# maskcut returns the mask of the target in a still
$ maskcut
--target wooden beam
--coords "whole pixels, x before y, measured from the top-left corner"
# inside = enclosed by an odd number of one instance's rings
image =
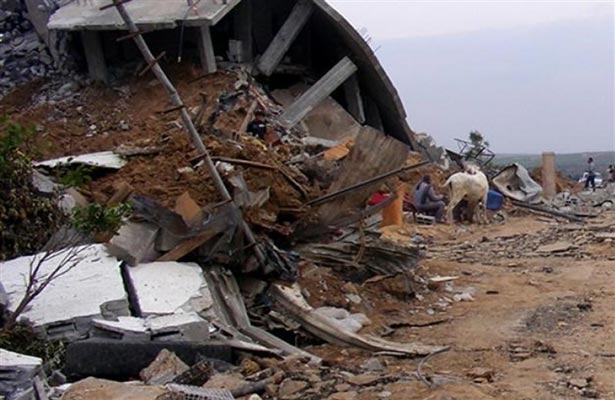
[[[299,0],[292,9],[290,14],[272,41],[263,55],[262,55],[258,64],[258,68],[265,76],[270,76],[274,71],[287,52],[294,41],[308,21],[313,11],[314,6],[312,0]]]
[[[290,129],[302,120],[307,114],[332,93],[341,85],[353,74],[357,71],[357,66],[347,57],[345,57],[340,61],[292,104],[286,110],[279,118],[280,124],[286,128]]]

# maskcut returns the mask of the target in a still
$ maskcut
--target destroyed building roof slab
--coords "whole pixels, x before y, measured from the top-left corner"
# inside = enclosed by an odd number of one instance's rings
[[[103,245],[81,246],[75,259],[78,263],[69,271],[53,280],[32,302],[22,316],[29,319],[36,326],[43,326],[63,322],[69,322],[77,318],[101,316],[109,310],[118,315],[129,315],[128,303],[120,270],[120,261],[108,254]],[[14,311],[24,295],[26,287],[25,280],[33,260],[40,260],[42,254],[22,257],[1,263],[2,281],[9,297],[9,310]],[[42,264],[39,279],[49,275],[65,258],[65,254],[59,253],[54,257],[49,259]]]
[[[358,66],[362,84],[366,85],[368,92],[378,104],[381,109],[384,129],[387,134],[411,146],[414,151],[419,149],[414,137],[414,133],[410,128],[406,120],[406,113],[404,107],[397,91],[369,44],[363,38],[359,32],[354,29],[350,23],[325,0],[313,0],[317,8],[317,16],[321,17],[321,21],[332,27],[342,40],[344,49]]]
[[[189,6],[187,0],[134,0],[123,5],[138,26],[150,29],[171,29],[177,27],[180,20],[186,25],[191,26],[215,25],[242,0],[228,0],[224,2],[216,0],[203,0],[195,2],[193,6]],[[111,4],[111,0],[89,0],[87,1],[74,1],[58,9],[51,17],[48,24],[48,29],[63,30],[119,30],[126,29],[124,22],[114,7],[101,10],[101,7]]]
[[[196,264],[192,263],[166,262],[153,262],[128,268],[128,274],[135,291],[141,312],[144,316],[153,315],[162,315],[194,311],[199,312],[208,310],[213,306],[213,301],[200,267]]]

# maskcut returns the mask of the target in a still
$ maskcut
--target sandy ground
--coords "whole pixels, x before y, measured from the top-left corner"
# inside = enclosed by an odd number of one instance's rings
[[[615,328],[615,244],[603,243],[589,244],[568,255],[541,255],[528,250],[527,257],[511,259],[493,252],[484,254],[484,263],[448,261],[445,253],[427,251],[427,258],[420,263],[421,274],[427,276],[454,276],[459,278],[451,284],[441,286],[412,301],[393,302],[370,309],[370,299],[383,298],[367,290],[362,292],[366,302],[352,310],[366,312],[374,323],[363,333],[382,333],[383,326],[403,322],[417,325],[434,322],[431,326],[397,328],[386,338],[402,342],[418,341],[426,343],[452,346],[450,351],[433,356],[422,367],[423,375],[429,376],[435,384],[430,388],[414,376],[419,360],[401,360],[390,357],[380,358],[386,366],[386,373],[397,376],[406,372],[409,378],[360,393],[359,399],[385,398],[402,400],[421,399],[486,399],[537,400],[590,398],[615,399],[615,344],[613,340]],[[531,216],[511,217],[505,224],[482,226],[443,226],[420,228],[423,234],[431,237],[433,247],[483,242],[496,243],[498,238],[542,233],[558,224]],[[344,365],[364,363],[369,355],[349,350],[337,350],[326,347],[317,350],[330,362]],[[615,212],[609,212],[589,222],[583,231],[591,231],[592,226],[608,227],[606,232],[615,232]],[[438,301],[464,290],[472,293],[473,301],[452,301],[448,307],[438,307]],[[472,378],[472,371],[485,377]]]

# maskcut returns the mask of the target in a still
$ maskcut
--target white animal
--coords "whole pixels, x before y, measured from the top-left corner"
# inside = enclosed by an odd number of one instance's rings
[[[476,166],[472,165],[468,165],[465,172],[458,172],[449,177],[445,184],[449,191],[449,195],[450,201],[448,205],[447,217],[450,224],[453,224],[453,209],[463,200],[467,200],[467,215],[471,222],[476,214],[479,223],[487,223],[486,207],[489,185],[486,175]]]

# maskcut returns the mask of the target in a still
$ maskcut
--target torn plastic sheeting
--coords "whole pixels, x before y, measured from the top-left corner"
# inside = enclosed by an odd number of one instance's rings
[[[416,343],[399,343],[387,341],[375,337],[360,335],[341,329],[340,325],[317,313],[306,301],[301,293],[299,285],[295,284],[289,287],[274,284],[270,291],[275,300],[277,305],[283,309],[289,317],[296,319],[306,330],[329,343],[346,346],[351,346],[377,352],[381,351],[411,356],[424,356],[443,349],[445,347],[427,345]]]
[[[80,155],[76,156],[68,156],[34,163],[34,166],[39,167],[55,168],[63,166],[78,165],[78,164],[107,169],[120,169],[127,163],[123,158],[111,151],[100,152]]]
[[[504,195],[515,200],[523,202],[528,202],[534,204],[541,202],[542,198],[542,187],[532,179],[528,171],[522,165],[515,163],[501,170],[493,179],[493,185]]]
[[[64,249],[52,255],[41,264],[39,279],[49,275],[72,252],[72,261],[76,263],[74,267],[55,279],[31,302],[30,307],[20,316],[29,319],[36,327],[67,322],[74,330],[75,319],[92,317],[129,315],[128,301],[120,271],[120,261],[110,256],[103,245],[92,245]],[[0,263],[0,271],[2,271],[2,280],[10,300],[10,311],[14,311],[25,294],[25,278],[28,274],[30,267],[41,260],[45,253],[40,253],[33,256],[27,256]]]

